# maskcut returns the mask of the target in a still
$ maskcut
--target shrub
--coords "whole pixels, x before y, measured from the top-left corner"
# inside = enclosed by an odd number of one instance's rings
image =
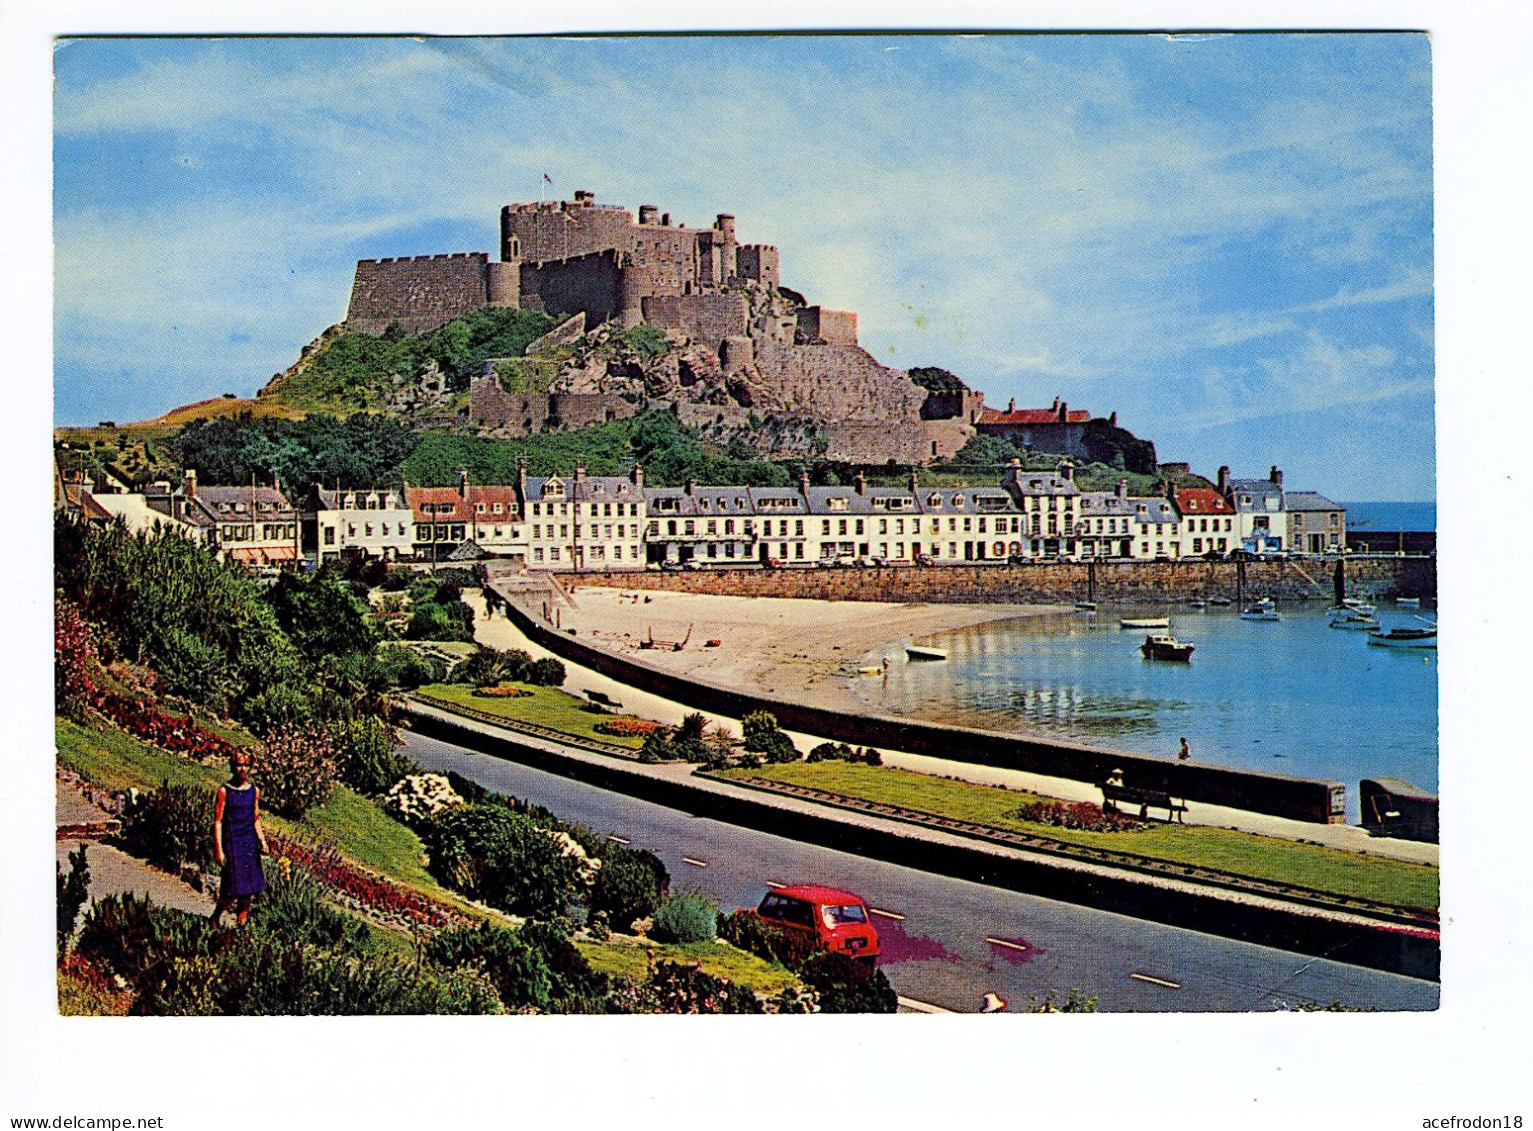
[[[324,901],[322,886],[306,868],[289,866],[273,868],[264,894],[254,905],[252,919],[256,925],[293,943],[334,950],[339,953],[357,955],[367,949],[371,932],[360,920],[331,906]]]
[[[767,961],[774,962],[795,972],[819,952],[816,941],[801,932],[790,931],[766,922],[746,910],[718,917],[718,935],[735,946]]]
[[[790,739],[779,729],[775,716],[765,711],[750,714],[742,720],[743,745],[746,751],[761,754],[767,762],[780,763],[796,761],[800,756]]]
[[[799,971],[800,978],[816,992],[820,1011],[826,1013],[896,1013],[898,1004],[896,993],[883,972],[836,953],[824,952],[809,959]]]
[[[75,603],[59,596],[55,600],[55,685],[57,709],[63,711],[74,708],[95,679],[100,665],[92,632]]]
[[[430,870],[440,881],[470,896],[515,914],[546,917],[562,913],[577,893],[581,868],[575,857],[566,854],[533,820],[502,805],[490,803],[443,811],[432,823],[426,837],[430,858]]]
[[[853,757],[853,750],[848,744],[827,741],[814,747],[807,756],[806,761],[813,763],[828,761],[851,761]]]
[[[336,719],[326,726],[337,763],[340,779],[353,789],[367,796],[376,796],[383,793],[403,777],[421,770],[414,761],[397,750],[396,734],[391,726],[381,718],[363,715],[349,719]]]
[[[628,1011],[669,1014],[757,1014],[765,1012],[762,1004],[753,992],[729,981],[706,973],[699,966],[661,961],[651,972],[645,983],[629,996]]]
[[[293,819],[301,818],[309,809],[324,803],[335,785],[337,770],[330,738],[323,730],[283,732],[268,740],[262,753],[255,761],[254,776],[262,791],[262,798],[272,811]]]
[[[554,994],[554,978],[544,954],[522,937],[522,932],[482,922],[476,926],[456,928],[439,933],[428,945],[425,956],[432,962],[447,968],[472,966],[482,970],[493,984],[502,1003],[508,1008],[546,1011]]]
[[[630,932],[633,921],[650,917],[660,903],[661,889],[654,869],[636,853],[629,852],[609,853],[598,875],[589,899],[589,916],[603,915],[622,932]]]
[[[531,662],[526,669],[525,682],[538,686],[558,687],[564,684],[566,677],[566,670],[563,662],[551,657],[547,657]]]
[[[80,910],[88,898],[90,878],[86,845],[82,843],[75,852],[69,854],[70,869],[67,876],[56,863],[56,919],[58,955],[62,958],[69,938],[73,933]]]
[[[240,714],[247,727],[256,734],[265,737],[288,731],[304,730],[312,726],[316,715],[315,706],[306,688],[286,683],[264,689],[258,694],[245,702]]]
[[[177,871],[184,865],[208,866],[214,861],[214,832],[215,792],[206,789],[165,783],[160,788],[141,795],[131,795],[123,810],[121,836],[126,850],[167,871]]]
[[[706,896],[696,892],[682,892],[665,899],[655,911],[650,935],[658,942],[687,943],[708,941],[716,938],[718,909]]]
[[[702,741],[708,726],[708,720],[704,715],[698,712],[693,712],[686,715],[677,729],[675,737],[679,740],[685,740]]]
[[[405,824],[418,830],[425,830],[437,814],[449,808],[464,806],[467,802],[452,787],[447,777],[439,774],[420,773],[410,775],[399,780],[389,789],[382,803],[385,810]]]
[[[670,732],[663,728],[655,730],[646,736],[640,750],[638,760],[642,763],[658,763],[671,760],[670,745]]]

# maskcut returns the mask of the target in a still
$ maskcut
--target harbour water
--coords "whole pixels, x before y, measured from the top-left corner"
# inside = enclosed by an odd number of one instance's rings
[[[1198,762],[1339,781],[1347,784],[1350,820],[1357,820],[1358,780],[1385,775],[1437,790],[1437,652],[1371,647],[1364,632],[1330,629],[1324,600],[1280,605],[1281,622],[1245,622],[1234,607],[1170,610],[1171,633],[1196,646],[1190,663],[1145,660],[1140,651],[1147,632],[1119,628],[1119,618],[1167,615],[1167,607],[1102,605],[1096,615],[1070,614],[991,623],[922,640],[948,650],[947,663],[909,663],[892,652],[888,677],[860,681],[860,690],[879,713],[914,715],[993,729],[1026,730],[1117,749],[1172,756],[1185,735]],[[1385,627],[1435,620],[1436,609],[1408,610],[1381,605],[1377,615]]]

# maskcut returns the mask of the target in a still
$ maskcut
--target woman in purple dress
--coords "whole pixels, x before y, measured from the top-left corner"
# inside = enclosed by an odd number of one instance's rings
[[[251,761],[249,753],[238,751],[230,756],[231,781],[218,789],[214,819],[215,857],[222,870],[220,893],[211,918],[215,926],[231,905],[235,906],[239,923],[246,922],[253,896],[266,890],[260,856],[268,851],[259,816],[260,790],[249,781]]]

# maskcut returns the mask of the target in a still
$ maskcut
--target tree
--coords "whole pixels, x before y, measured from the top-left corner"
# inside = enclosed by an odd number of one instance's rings
[[[792,742],[780,729],[774,715],[764,711],[750,714],[742,720],[743,745],[745,750],[762,754],[768,762],[782,763],[799,760],[800,754]]]

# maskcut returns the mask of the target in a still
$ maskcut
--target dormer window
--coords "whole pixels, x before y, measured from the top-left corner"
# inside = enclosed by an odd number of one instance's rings
[[[845,511],[847,506],[847,500],[843,497],[832,497],[827,500],[828,508],[833,511]]]
[[[962,508],[965,504],[964,497],[960,494],[956,494],[951,497],[951,502],[954,507]]]
[[[931,507],[940,509],[942,506],[942,501],[940,495],[933,493],[927,498],[927,505]]]

